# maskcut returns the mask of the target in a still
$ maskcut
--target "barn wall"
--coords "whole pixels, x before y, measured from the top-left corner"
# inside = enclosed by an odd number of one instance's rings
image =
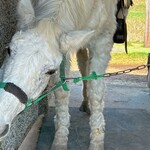
[[[14,120],[12,124],[11,131],[7,138],[3,141],[0,142],[0,150],[13,150],[18,148],[31,126],[34,122],[38,116],[40,114],[44,112],[45,110],[46,105],[47,107],[46,101],[43,101],[41,104],[34,106],[26,111],[17,116]],[[11,39],[13,34],[15,33],[16,27],[16,5],[18,0],[0,0],[0,67],[7,53],[7,51],[5,48],[9,43]]]

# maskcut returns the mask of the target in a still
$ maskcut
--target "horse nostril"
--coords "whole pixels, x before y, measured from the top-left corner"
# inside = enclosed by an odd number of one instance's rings
[[[8,134],[9,130],[9,125],[7,124],[8,125],[0,126],[0,139],[4,137]]]

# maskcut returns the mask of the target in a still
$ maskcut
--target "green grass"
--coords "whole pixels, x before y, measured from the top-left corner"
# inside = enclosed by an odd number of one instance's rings
[[[129,9],[129,13],[127,18],[128,34],[128,41],[131,41],[144,42],[144,35],[145,29],[146,13],[146,7],[145,0],[134,0],[134,5]]]
[[[136,19],[137,18],[138,19],[145,20],[146,15],[145,12],[131,11],[129,15],[128,14],[128,19]]]
[[[118,53],[113,53],[112,56],[112,58],[110,62],[110,66],[122,67],[125,66],[132,66],[130,67],[134,66],[137,66],[145,64],[147,64],[147,59],[148,55],[145,53],[132,53],[128,54]]]
[[[145,48],[143,43],[135,42],[130,42],[132,41],[128,42],[128,54],[125,53],[124,46],[123,44],[115,44],[114,47],[115,50],[112,53],[112,58],[110,64],[112,65],[127,66],[131,66],[129,65],[133,66],[140,65],[148,63],[147,62],[148,53],[150,53],[150,49],[149,48]]]
[[[146,60],[147,56],[148,56],[147,53],[142,52],[136,53],[138,52],[133,52],[128,54],[120,53],[113,53],[112,56],[116,58],[114,59],[117,59],[122,58],[120,59],[125,58],[128,59],[126,58],[134,59],[138,59],[138,58]],[[129,63],[130,63],[130,62],[129,61]]]
[[[129,54],[134,52],[139,53],[146,53],[146,54],[150,52],[150,48],[146,48],[144,47],[144,43],[142,43],[135,41],[128,41],[128,52]],[[124,48],[125,50],[124,45],[125,44],[114,44],[114,48],[117,49],[117,50],[115,51],[116,53],[118,49],[118,53],[119,52],[124,52]]]

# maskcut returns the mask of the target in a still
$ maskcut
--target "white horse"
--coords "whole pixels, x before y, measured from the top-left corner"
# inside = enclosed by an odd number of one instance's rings
[[[7,57],[2,67],[3,72],[2,77],[2,82],[10,83],[7,90],[10,91],[17,90],[21,96],[17,96],[8,92],[3,89],[0,89],[0,138],[3,139],[8,134],[11,123],[15,116],[25,109],[25,99],[35,99],[40,95],[47,85],[49,80],[51,79],[51,74],[55,73],[55,79],[54,83],[60,80],[59,77],[59,68],[64,54],[68,55],[73,51],[77,53],[79,67],[82,75],[86,75],[94,71],[98,74],[104,74],[110,58],[110,54],[113,44],[113,36],[116,29],[116,12],[118,0],[20,0],[17,11],[18,13],[18,30],[13,37],[9,46],[10,48],[10,56]],[[90,109],[90,125],[91,129],[89,150],[104,150],[104,133],[105,123],[103,114],[103,110],[104,102],[103,104],[104,84],[103,79],[97,79],[99,80],[84,81],[84,99],[83,106],[88,100],[88,105]],[[61,88],[55,92],[56,102],[55,131],[56,129],[55,137],[53,142],[52,149],[59,150],[67,150],[67,145],[69,130],[68,132],[70,117],[68,112],[69,94]],[[124,8],[118,13],[118,17],[127,16],[127,10],[131,4],[131,0],[124,0]],[[89,49],[89,53],[86,51],[80,49],[85,47]]]

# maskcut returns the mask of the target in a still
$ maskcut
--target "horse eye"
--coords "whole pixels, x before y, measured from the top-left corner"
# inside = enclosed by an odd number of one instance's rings
[[[6,47],[7,52],[9,55],[10,57],[11,53],[10,47]]]
[[[48,70],[50,71],[46,72],[47,75],[51,75],[55,73],[57,71],[55,70]]]

